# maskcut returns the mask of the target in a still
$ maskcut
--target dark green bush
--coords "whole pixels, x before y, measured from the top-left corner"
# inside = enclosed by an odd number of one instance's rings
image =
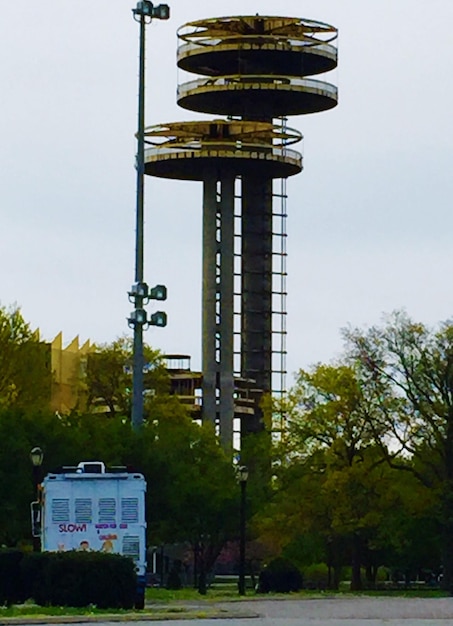
[[[35,602],[41,605],[46,605],[46,589],[47,585],[46,578],[46,568],[52,553],[48,553],[32,552],[25,555],[21,562],[21,575],[25,599],[33,598]]]
[[[175,560],[169,573],[167,579],[166,588],[170,590],[178,590],[182,588],[181,574],[182,564],[181,560]]]
[[[259,577],[258,590],[259,593],[267,593],[272,592],[287,593],[300,590],[303,582],[301,573],[297,567],[290,561],[280,557],[270,562],[266,568],[262,570]]]
[[[0,550],[0,605],[16,603],[26,600],[24,593],[23,584],[21,573],[21,563],[23,556],[22,551],[11,549]]]
[[[328,571],[328,566],[324,563],[315,563],[317,564],[312,564],[303,568],[303,573],[304,587],[310,589],[327,589],[329,580]]]
[[[23,563],[23,577],[36,603],[42,605],[83,607],[92,604],[100,608],[133,608],[136,591],[136,576],[134,563],[129,558],[114,554],[105,554],[97,552],[80,552],[72,551],[60,553],[45,553],[27,556]]]

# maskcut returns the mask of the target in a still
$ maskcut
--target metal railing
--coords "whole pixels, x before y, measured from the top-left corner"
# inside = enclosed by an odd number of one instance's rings
[[[282,87],[286,90],[298,89],[330,96],[334,99],[338,99],[338,88],[334,85],[328,82],[314,79],[300,78],[287,76],[239,75],[232,75],[213,78],[200,78],[178,85],[177,92],[177,98],[180,99],[198,90],[214,90],[218,88],[222,89],[249,88],[251,89],[258,84],[264,88],[272,86],[276,88]]]
[[[276,146],[260,144],[245,144],[243,143],[239,146],[234,143],[226,143],[221,146],[210,146],[209,143],[194,142],[189,144],[182,144],[176,143],[171,145],[159,146],[150,146],[145,149],[145,161],[153,161],[162,160],[168,158],[185,158],[205,156],[212,157],[245,158],[267,160],[283,160],[287,162],[293,162],[301,166],[302,162],[302,154],[295,150],[289,149],[285,146]]]
[[[315,53],[321,53],[325,56],[336,60],[338,53],[337,47],[331,44],[323,43],[309,43],[290,38],[275,37],[275,41],[268,41],[260,45],[260,49],[285,50],[289,49],[301,53],[310,53],[310,49]],[[195,54],[212,51],[213,48],[232,49],[239,49],[238,39],[229,41],[228,39],[207,37],[196,42],[189,42],[180,45],[177,50],[177,60],[179,60]],[[256,37],[248,39],[244,37],[244,41],[240,45],[241,49],[253,48],[257,44],[252,42]]]

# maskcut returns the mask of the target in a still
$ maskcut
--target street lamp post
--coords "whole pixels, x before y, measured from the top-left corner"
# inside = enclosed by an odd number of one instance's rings
[[[137,174],[136,197],[136,228],[135,251],[135,281],[129,293],[129,299],[134,305],[134,310],[128,320],[128,324],[134,330],[133,352],[132,407],[132,427],[135,432],[139,432],[143,424],[143,369],[144,365],[143,344],[143,332],[149,325],[166,326],[166,313],[162,311],[157,311],[148,318],[144,307],[151,299],[166,300],[166,287],[162,284],[150,289],[144,281],[144,216],[145,134],[145,27],[154,18],[166,20],[170,17],[169,5],[163,4],[156,6],[148,0],[140,0],[133,11],[134,19],[140,24],[138,117],[136,168]]]
[[[248,469],[245,465],[238,468],[238,479],[240,486],[241,493],[240,504],[240,534],[239,557],[239,572],[238,589],[239,595],[245,595],[245,556],[246,534],[246,489],[248,477]]]
[[[36,501],[32,502],[31,506],[32,526],[32,534],[33,552],[40,552],[41,548],[41,493],[40,489],[41,473],[41,468],[44,456],[42,449],[38,447],[34,447],[30,453],[30,458],[33,470],[33,479],[34,491],[36,495]]]

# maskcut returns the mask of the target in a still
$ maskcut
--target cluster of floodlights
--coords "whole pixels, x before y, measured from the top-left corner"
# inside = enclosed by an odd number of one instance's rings
[[[167,324],[167,314],[163,311],[157,311],[153,313],[148,317],[147,313],[143,306],[148,304],[149,300],[154,300],[163,301],[167,299],[167,286],[159,284],[151,288],[144,282],[139,282],[132,285],[131,289],[128,293],[129,301],[135,304],[136,307],[128,319],[129,326],[133,327],[137,324],[144,327],[153,326],[165,327]]]

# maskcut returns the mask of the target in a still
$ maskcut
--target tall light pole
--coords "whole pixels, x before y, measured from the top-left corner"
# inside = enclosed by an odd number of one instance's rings
[[[246,489],[248,477],[248,468],[245,466],[240,466],[237,471],[237,475],[241,490],[240,507],[240,529],[239,562],[239,572],[238,589],[239,595],[245,595],[245,556],[246,534]]]
[[[132,11],[135,19],[140,24],[139,48],[138,122],[136,166],[137,175],[136,194],[136,228],[135,251],[135,281],[129,293],[129,300],[134,304],[134,308],[127,322],[134,332],[133,351],[132,396],[132,427],[135,432],[139,432],[143,424],[143,369],[144,365],[143,344],[143,331],[151,325],[166,327],[167,319],[166,313],[162,311],[155,312],[148,318],[144,307],[150,299],[161,300],[166,300],[167,290],[163,284],[150,289],[144,280],[144,211],[145,117],[145,27],[154,18],[166,20],[170,17],[169,5],[163,4],[156,6],[148,0],[140,0]]]

